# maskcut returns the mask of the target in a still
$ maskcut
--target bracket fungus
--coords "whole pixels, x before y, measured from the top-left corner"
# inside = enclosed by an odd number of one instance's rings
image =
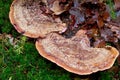
[[[53,18],[51,14],[50,16],[49,13],[45,13],[44,11],[47,11],[47,6],[45,6],[46,4],[41,1],[43,0],[14,0],[12,4],[10,9],[10,13],[9,15],[11,23],[12,23],[18,32],[29,37],[36,38],[41,37],[45,37],[46,34],[53,32],[61,32],[66,29],[66,25],[65,23],[61,23],[63,22],[58,18],[60,17],[57,17]]]
[[[115,47],[106,45],[106,42],[111,41],[115,41],[113,40],[109,40],[108,36],[110,37],[111,33],[113,35],[112,37],[116,39],[120,38],[120,37],[116,37],[113,33],[113,31],[120,32],[119,26],[113,26],[118,29],[117,30],[113,30],[112,27],[107,27],[110,25],[104,25],[110,23],[109,13],[106,11],[106,7],[104,3],[100,2],[101,1],[93,2],[92,0],[84,1],[80,2],[79,0],[14,0],[11,6],[9,15],[11,23],[12,23],[16,30],[26,36],[33,38],[37,38],[36,44],[35,44],[38,51],[40,55],[49,60],[55,63],[59,66],[70,72],[81,75],[86,75],[94,73],[98,71],[102,71],[111,68],[119,54],[119,52]],[[108,29],[111,32],[109,36],[107,33]],[[95,39],[93,40],[91,42],[91,39]],[[104,33],[101,32],[105,31]],[[91,45],[94,44],[94,46]],[[87,7],[89,6],[90,8]]]
[[[69,39],[67,39],[55,33],[53,33],[49,34],[46,38],[42,39],[38,39],[38,41],[36,43],[36,47],[40,54],[41,55],[51,61],[62,67],[67,70],[73,73],[80,74],[78,75],[83,75],[90,74],[95,72],[104,70],[109,68],[112,67],[113,64],[115,60],[118,55],[118,51],[114,47],[108,46],[107,46],[103,48],[94,48],[90,47],[90,43],[89,40],[85,34],[84,31],[79,31],[75,36]]]

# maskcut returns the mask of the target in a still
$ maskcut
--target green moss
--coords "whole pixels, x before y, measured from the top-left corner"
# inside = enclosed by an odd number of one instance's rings
[[[100,80],[113,80],[113,76],[112,72],[106,71],[102,72],[100,72]]]
[[[16,36],[15,37],[19,35],[11,24],[9,20],[9,16],[10,6],[13,0],[0,0],[0,33],[5,33],[9,34],[11,33],[14,35],[12,36]]]
[[[70,77],[70,73],[69,73],[66,71],[65,71],[54,64],[52,63],[40,56],[36,49],[34,44],[30,42],[28,42],[26,37],[22,36],[17,40],[17,41],[16,45],[12,45],[9,43],[9,39],[5,38],[2,39],[0,43],[0,61],[1,59],[0,66],[1,66],[0,71],[0,75],[1,73],[0,78],[2,80],[6,80],[10,79],[15,80],[28,80],[26,79],[31,80],[71,80]],[[22,49],[20,49],[18,48],[21,48],[22,46]],[[18,49],[20,50],[18,51],[15,50],[18,50]],[[17,48],[15,47],[18,46]],[[54,67],[55,66],[57,67]]]

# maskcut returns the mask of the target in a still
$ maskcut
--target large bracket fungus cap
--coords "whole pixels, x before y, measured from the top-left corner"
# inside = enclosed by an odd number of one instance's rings
[[[12,23],[18,32],[29,37],[35,38],[40,37],[45,37],[47,33],[48,34],[52,32],[61,32],[66,29],[66,25],[64,22],[63,24],[59,17],[55,18],[51,17],[53,16],[48,14],[46,15],[45,11],[47,11],[47,4],[43,2],[45,1],[43,0],[14,0],[11,6],[9,15],[11,23]]]
[[[90,43],[88,38],[85,33],[85,31],[81,30],[73,37],[67,39],[58,34],[54,33],[49,34],[46,38],[42,39],[38,39],[36,43],[36,47],[40,54],[42,56],[55,63],[59,66],[60,66],[70,72],[75,73],[81,75],[87,75],[98,71],[102,71],[111,68],[115,61],[119,53],[114,47],[108,46],[107,46],[103,48],[96,48],[90,47]]]

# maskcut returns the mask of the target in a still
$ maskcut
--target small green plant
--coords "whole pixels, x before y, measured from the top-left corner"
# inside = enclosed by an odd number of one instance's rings
[[[18,41],[17,44],[14,44],[14,51],[19,54],[23,53],[25,43],[27,39],[27,37],[23,36],[19,39],[21,40],[16,40]]]

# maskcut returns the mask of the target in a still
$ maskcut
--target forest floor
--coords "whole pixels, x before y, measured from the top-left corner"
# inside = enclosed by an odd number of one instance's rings
[[[92,74],[91,75],[83,76],[78,75],[68,72],[62,68],[51,62],[45,59],[41,56],[39,54],[35,47],[35,39],[33,39],[23,36],[17,32],[11,24],[9,20],[9,14],[10,6],[12,2],[12,0],[0,0],[0,80],[120,80],[120,67],[116,62],[113,67],[108,70],[103,71]]]

